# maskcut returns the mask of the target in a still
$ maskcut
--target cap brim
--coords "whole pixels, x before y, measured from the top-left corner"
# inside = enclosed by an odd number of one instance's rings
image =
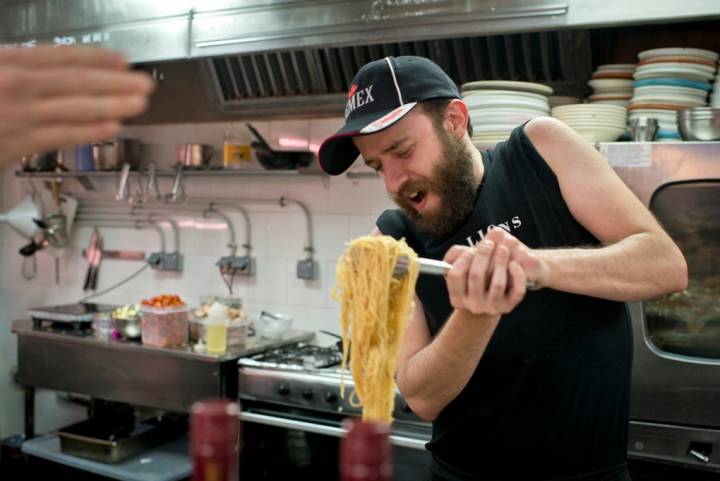
[[[412,102],[388,111],[356,118],[346,124],[332,136],[326,139],[320,147],[318,156],[321,169],[329,175],[339,175],[346,171],[354,162],[360,154],[351,138],[356,136],[373,134],[388,128],[408,114],[418,103]]]

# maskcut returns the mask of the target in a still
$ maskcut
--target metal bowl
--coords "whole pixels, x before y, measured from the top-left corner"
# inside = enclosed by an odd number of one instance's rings
[[[113,317],[112,321],[115,329],[123,339],[139,339],[141,336],[141,316],[136,316],[132,318],[127,318]]]
[[[678,112],[677,117],[678,125],[681,136],[684,140],[701,141],[707,141],[720,140],[720,109],[718,109],[703,107],[705,108],[697,108],[685,109]]]

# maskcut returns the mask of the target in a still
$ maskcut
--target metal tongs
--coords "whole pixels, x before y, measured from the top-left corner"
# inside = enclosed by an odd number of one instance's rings
[[[452,265],[446,262],[438,260],[425,258],[418,258],[419,268],[419,274],[440,275],[446,275],[452,267]],[[399,278],[407,274],[409,265],[409,258],[406,256],[399,256],[392,277]],[[534,281],[528,281],[526,288],[529,290],[538,290]]]
[[[432,259],[422,258],[418,258],[419,266],[419,271],[421,274],[444,275],[452,268],[452,265],[446,262]],[[394,270],[393,277],[399,278],[407,274],[409,265],[409,258],[406,256],[399,256]]]

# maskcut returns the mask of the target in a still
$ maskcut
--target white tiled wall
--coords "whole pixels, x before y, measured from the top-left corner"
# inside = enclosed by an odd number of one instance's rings
[[[330,178],[213,177],[189,179],[186,183],[187,195],[199,197],[221,196],[242,199],[276,199],[283,195],[307,204],[312,216],[315,253],[319,268],[319,277],[309,282],[295,277],[296,262],[305,257],[306,227],[302,212],[295,206],[282,207],[270,204],[244,203],[251,220],[253,255],[257,263],[257,275],[237,278],[234,294],[243,297],[250,317],[257,316],[263,308],[288,313],[294,317],[296,328],[312,330],[323,329],[337,332],[337,306],[330,295],[334,282],[335,263],[347,239],[370,232],[379,213],[391,205],[380,179],[351,180],[341,176]],[[83,296],[81,287],[87,265],[79,252],[89,243],[90,227],[74,228],[71,247],[60,255],[61,284],[55,285],[53,259],[46,253],[38,254],[38,277],[28,282],[20,275],[21,259],[17,251],[24,241],[7,226],[0,225],[0,304],[2,311],[0,338],[0,437],[21,431],[21,392],[10,381],[10,371],[16,363],[16,337],[10,333],[10,320],[25,317],[27,307],[77,301]],[[216,219],[185,218],[181,228],[180,249],[184,257],[184,270],[180,275],[147,270],[133,281],[97,299],[102,302],[127,303],[160,293],[177,293],[193,305],[202,294],[228,292],[214,266],[218,258],[227,254],[228,233],[223,222]],[[249,143],[251,139],[244,122],[159,125],[126,128],[122,136],[141,139],[144,144],[143,157],[167,168],[175,161],[175,144],[183,142],[201,142],[213,145],[219,161],[224,133],[231,130],[242,141]],[[314,147],[340,126],[341,119],[304,120],[252,122],[275,148],[281,137],[304,140]],[[148,252],[158,250],[157,235],[151,230],[101,229],[106,249],[141,249]],[[37,407],[38,429],[42,431],[54,428],[84,413],[59,404],[50,393],[40,393]],[[5,211],[20,201],[27,189],[26,181],[14,177],[15,166],[10,166],[1,175],[0,210]],[[141,263],[105,260],[100,267],[99,289],[104,289],[136,271]],[[115,180],[95,180],[97,190],[96,197],[111,199],[114,192]],[[245,233],[243,219],[238,212],[226,211],[232,219],[240,245],[244,242]],[[74,180],[66,180],[63,191],[84,197],[89,197]],[[170,179],[161,179],[161,191],[168,192]],[[320,334],[317,341],[328,344],[332,340]],[[72,168],[72,153],[66,156]],[[201,229],[204,225],[220,229]]]

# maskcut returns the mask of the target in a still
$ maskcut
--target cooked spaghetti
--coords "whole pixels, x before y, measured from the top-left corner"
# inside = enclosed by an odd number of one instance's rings
[[[402,240],[398,241],[388,236],[364,236],[352,240],[336,265],[337,284],[332,296],[341,303],[341,323],[343,339],[343,370],[349,362],[355,385],[354,396],[363,408],[363,421],[391,421],[394,402],[395,374],[400,343],[413,306],[413,293],[418,274],[417,254]],[[399,256],[406,256],[408,260],[407,274],[395,278],[393,274]],[[341,384],[341,395],[344,396],[344,384]]]

